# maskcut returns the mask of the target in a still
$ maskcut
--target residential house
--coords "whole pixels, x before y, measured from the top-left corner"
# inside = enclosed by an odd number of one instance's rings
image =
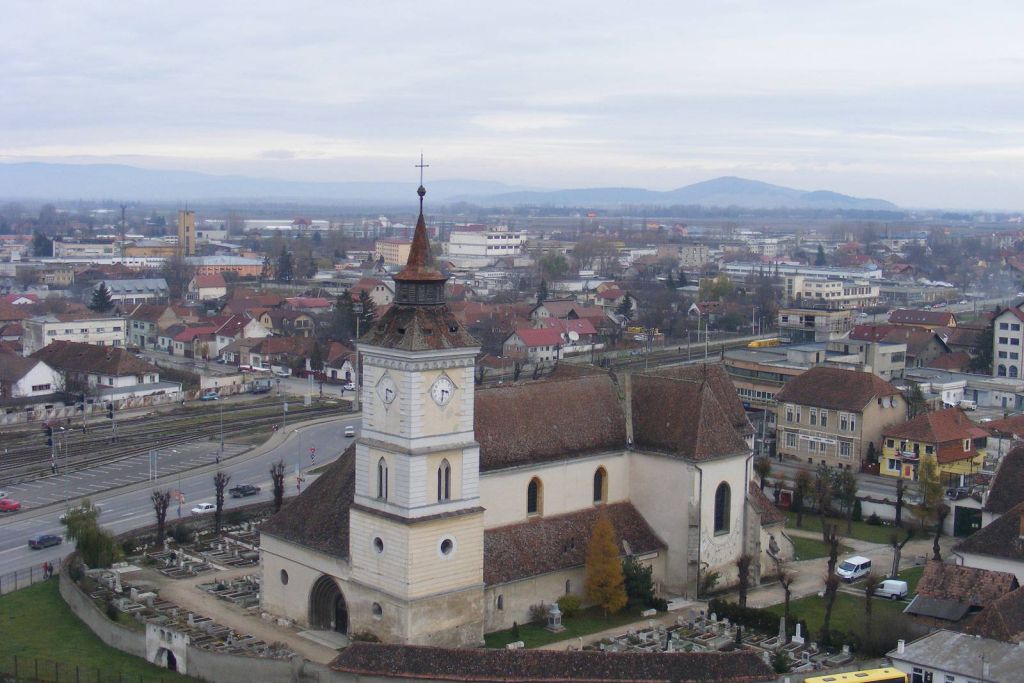
[[[105,279],[93,286],[86,294],[86,302],[90,301],[93,294],[100,286],[105,284],[115,305],[119,306],[123,311],[134,305],[145,303],[166,303],[169,298],[169,289],[165,278],[139,278],[137,279]]]
[[[268,337],[260,340],[248,350],[249,364],[254,368],[271,369],[275,367],[284,367],[293,368],[300,364],[307,371],[311,370],[309,358],[317,341],[311,337],[293,336],[295,337]]]
[[[126,321],[122,316],[109,314],[104,315],[96,314],[67,313],[38,316],[24,320],[22,324],[24,329],[23,342],[24,355],[30,355],[55,341],[66,341],[86,343],[101,346],[124,347],[126,338]]]
[[[628,295],[627,291],[616,288],[604,290],[596,294],[596,299],[599,306],[606,311],[615,311],[625,300]],[[634,307],[631,304],[631,309]]]
[[[953,553],[959,563],[965,566],[1011,573],[1017,578],[1018,582],[1024,581],[1024,503],[1020,503],[953,547]]]
[[[1024,313],[1018,307],[1010,307],[997,314],[993,320],[992,376],[1015,378],[1024,376],[1024,367],[1022,357],[1024,350]]]
[[[328,347],[324,362],[323,373],[326,379],[339,382],[352,382],[356,373],[354,365],[355,360],[355,350],[337,342],[332,342]]]
[[[64,389],[61,375],[44,362],[33,358],[29,358],[10,353],[0,352],[0,401],[13,398],[21,398],[48,395]]]
[[[57,341],[36,352],[32,356],[63,374],[66,388],[79,387],[88,387],[90,391],[104,397],[117,398],[137,397],[155,394],[181,393],[181,386],[177,383],[160,381],[159,368],[138,358],[123,348],[102,347],[84,343]]]
[[[240,339],[260,339],[270,336],[270,331],[257,320],[242,314],[236,314],[229,317],[219,326],[215,333],[215,343],[212,355],[221,355],[222,350],[234,341]]]
[[[941,482],[946,486],[965,486],[973,483],[973,479],[984,463],[988,432],[975,425],[958,406],[925,413],[917,416],[909,421],[886,428],[883,432],[881,474],[917,481],[920,465],[927,460],[935,466]]]
[[[232,292],[231,298],[226,303],[219,313],[223,315],[244,314],[255,308],[271,309],[281,306],[285,301],[283,297],[275,294],[257,293],[251,290],[243,288],[235,288]]]
[[[849,336],[851,340],[904,344],[906,345],[906,368],[926,367],[942,356],[950,353],[950,349],[941,336],[935,332],[915,327],[887,325],[857,325],[851,331]]]
[[[382,307],[390,305],[395,298],[394,283],[375,278],[361,278],[351,287],[349,291],[354,301],[358,301],[361,295],[365,292],[373,303],[378,307]]]
[[[127,313],[127,345],[132,348],[145,349],[153,349],[158,348],[158,336],[161,331],[173,325],[184,323],[186,319],[180,315],[176,307],[164,304],[139,304]]]
[[[173,336],[170,349],[167,353],[188,358],[194,358],[207,360],[216,356],[216,333],[220,324],[201,324],[190,325]]]
[[[540,328],[519,328],[503,342],[503,355],[533,364],[556,361],[564,356],[563,347],[565,343],[560,328],[554,327],[544,327]]]
[[[900,640],[897,648],[887,654],[894,668],[908,675],[910,683],[982,683],[1019,681],[1024,670],[1024,649],[1015,643],[1009,643],[947,630],[938,630],[909,643]]]
[[[600,321],[607,318],[604,308],[583,306],[571,299],[563,299],[561,300],[546,300],[537,304],[530,312],[530,320],[536,324],[538,320],[545,318],[572,319],[588,318],[596,321]]]
[[[992,602],[964,629],[970,635],[1009,643],[1019,649],[1020,643],[1024,641],[1024,588],[1019,588],[998,598]]]
[[[1019,583],[1012,573],[982,569],[934,561],[925,564],[924,572],[916,587],[916,595],[904,611],[920,622],[934,628],[954,628],[958,630],[964,626],[966,621],[1004,595],[1019,588]]]
[[[852,312],[848,309],[823,309],[790,307],[780,309],[778,313],[778,325],[780,334],[796,342],[824,342],[843,338],[853,328],[853,319]]]
[[[218,272],[210,274],[200,274],[193,277],[189,283],[187,289],[186,298],[191,301],[203,301],[219,299],[227,295],[227,285],[222,274]]]
[[[261,325],[272,332],[272,334],[280,336],[296,336],[309,337],[313,335],[315,330],[315,321],[310,314],[298,311],[283,309],[272,309],[261,313],[258,318]]]
[[[819,366],[789,380],[776,395],[777,452],[780,456],[813,464],[820,463],[857,470],[873,445],[877,450],[884,429],[906,421],[906,402],[898,389],[871,373]]]
[[[331,311],[333,306],[331,300],[325,297],[290,297],[285,300],[285,305],[292,310],[305,312],[314,315]]]
[[[914,309],[897,309],[890,313],[888,321],[890,325],[909,327],[914,327],[934,332],[937,329],[946,327],[955,329],[957,322],[954,313],[947,311],[919,310]]]

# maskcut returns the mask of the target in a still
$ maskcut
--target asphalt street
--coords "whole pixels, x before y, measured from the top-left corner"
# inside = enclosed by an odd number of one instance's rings
[[[262,488],[258,495],[240,499],[226,498],[225,509],[271,499],[272,493],[269,471],[270,464],[282,458],[286,466],[286,497],[297,494],[296,473],[301,472],[305,478],[304,487],[314,478],[304,473],[311,468],[336,459],[352,440],[343,436],[345,426],[360,427],[360,415],[347,415],[330,421],[298,427],[278,446],[265,452],[259,446],[250,453],[223,460],[219,469],[231,476],[230,487],[240,484],[254,484]],[[119,484],[120,472],[107,469],[95,473],[95,482],[80,485],[80,490],[87,491],[95,486],[89,499],[102,507],[100,524],[116,534],[155,523],[150,496],[152,489],[179,490],[186,496],[180,512],[182,518],[190,516],[190,509],[197,503],[214,501],[213,473],[217,468],[199,454],[192,458],[202,469],[165,476],[151,485]],[[55,563],[74,549],[71,543],[40,550],[29,550],[26,539],[36,534],[65,532],[59,521],[64,505],[56,503],[50,507],[8,514],[0,519],[0,576],[50,561]],[[38,497],[60,495],[56,500],[63,501],[63,483],[60,477],[50,477],[33,483],[51,482],[32,494]],[[174,502],[168,512],[168,522],[178,518],[178,506]],[[146,456],[140,465],[144,475],[149,468]],[[128,487],[127,491],[105,490],[116,486]],[[311,459],[310,448],[315,448],[315,459]],[[182,463],[188,462],[188,455],[182,454]]]

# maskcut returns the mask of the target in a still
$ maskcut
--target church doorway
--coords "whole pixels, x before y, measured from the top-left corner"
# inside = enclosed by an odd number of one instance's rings
[[[348,627],[347,605],[338,585],[332,577],[322,576],[313,585],[310,595],[309,618],[310,625],[312,629],[336,631],[343,634],[347,633]]]

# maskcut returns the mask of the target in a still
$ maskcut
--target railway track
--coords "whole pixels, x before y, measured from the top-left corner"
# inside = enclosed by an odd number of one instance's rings
[[[118,425],[117,441],[112,440],[109,420],[85,433],[71,431],[65,445],[61,445],[57,463],[63,471],[73,471],[134,456],[152,449],[160,449],[219,436],[221,432],[219,411],[210,414],[142,419]],[[50,470],[51,450],[46,444],[44,435],[36,434],[31,440],[35,443],[9,446],[7,454],[0,458],[0,482],[8,483]],[[271,427],[281,422],[280,405],[264,403],[263,410],[248,408],[225,411],[223,431],[225,438],[245,432]],[[291,409],[288,414],[289,419],[300,420],[340,413],[337,403]]]

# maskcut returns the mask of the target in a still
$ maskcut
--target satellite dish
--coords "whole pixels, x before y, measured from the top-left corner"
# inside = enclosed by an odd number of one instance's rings
[[[570,330],[568,333],[569,340],[572,341],[578,341],[580,337],[578,332]]]

